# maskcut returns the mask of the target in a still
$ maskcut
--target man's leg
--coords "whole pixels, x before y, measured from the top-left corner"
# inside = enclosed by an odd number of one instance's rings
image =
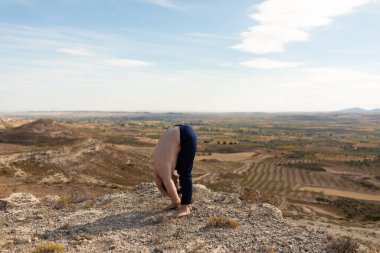
[[[180,127],[181,132],[181,148],[178,160],[180,161],[177,170],[179,174],[179,178],[181,187],[181,191],[182,195],[181,200],[181,207],[177,213],[177,217],[181,217],[190,214],[189,206],[192,202],[192,186],[193,188],[192,179],[192,173],[193,163],[195,156],[197,145],[197,140],[195,132],[190,126],[184,125]]]
[[[189,206],[192,202],[192,186],[193,188],[192,180],[192,176],[191,171],[189,172],[180,174],[180,180],[182,196],[181,199],[181,205],[176,216],[181,217],[190,214],[190,210]]]

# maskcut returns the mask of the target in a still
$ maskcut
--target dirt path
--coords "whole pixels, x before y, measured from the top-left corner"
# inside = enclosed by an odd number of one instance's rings
[[[215,159],[221,161],[240,161],[252,158],[256,156],[258,154],[255,152],[241,152],[237,153],[214,153],[210,155],[204,155],[196,156],[196,160],[209,159]]]
[[[341,190],[328,188],[312,187],[301,187],[300,190],[305,191],[317,192],[321,192],[324,194],[329,195],[342,197],[351,198],[362,200],[375,201],[380,201],[380,194],[368,194]]]

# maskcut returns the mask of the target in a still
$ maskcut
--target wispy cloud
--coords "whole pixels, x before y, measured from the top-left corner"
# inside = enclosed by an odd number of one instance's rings
[[[59,48],[57,51],[61,53],[77,56],[84,57],[88,57],[93,56],[93,54],[89,49],[85,48]]]
[[[308,41],[310,32],[313,28],[326,26],[332,23],[335,17],[351,13],[357,8],[366,4],[379,1],[377,0],[307,0],[267,0],[257,6],[254,12],[250,17],[259,23],[252,27],[247,31],[242,33],[242,42],[232,47],[245,52],[259,54],[274,53],[283,52],[286,44],[292,42],[297,42]]]
[[[225,36],[216,34],[208,33],[187,33],[186,36],[197,38],[212,39],[232,40],[236,40],[236,38],[231,36]]]
[[[108,59],[101,62],[103,64],[107,66],[122,67],[127,67],[125,68],[134,67],[146,67],[153,66],[154,64],[154,63],[146,61],[135,60],[129,59],[118,59],[114,58],[112,59]]]
[[[175,4],[168,0],[135,0],[137,1],[147,3],[158,6],[166,8],[177,8],[177,6]]]
[[[258,58],[258,59],[247,61],[240,62],[239,65],[248,67],[252,68],[263,69],[269,69],[288,68],[296,67],[300,65],[301,65],[301,63],[295,62],[282,61],[278,61],[262,58]]]

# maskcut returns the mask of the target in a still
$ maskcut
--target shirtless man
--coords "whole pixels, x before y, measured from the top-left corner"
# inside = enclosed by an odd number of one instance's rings
[[[174,127],[169,129],[162,135],[157,144],[154,153],[153,162],[153,166],[156,184],[159,190],[170,198],[172,203],[163,209],[165,210],[178,209],[176,217],[182,217],[190,214],[190,210],[189,206],[192,201],[192,171],[193,163],[197,146],[197,138],[194,129],[188,125],[177,125]],[[179,176],[180,191],[178,188],[178,179],[177,172]],[[178,191],[182,193],[182,197],[179,199]]]

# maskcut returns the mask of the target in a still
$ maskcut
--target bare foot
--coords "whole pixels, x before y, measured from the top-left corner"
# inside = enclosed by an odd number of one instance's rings
[[[190,212],[191,214],[190,209],[188,205],[181,205],[179,209],[176,214],[176,218],[178,218],[186,216],[190,214]]]
[[[179,205],[180,204],[172,203],[162,209],[162,211],[166,211],[178,209]]]

